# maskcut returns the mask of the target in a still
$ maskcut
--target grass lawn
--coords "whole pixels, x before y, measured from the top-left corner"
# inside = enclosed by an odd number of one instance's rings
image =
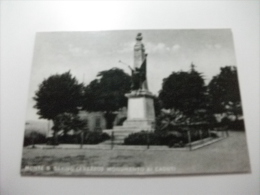
[[[246,140],[245,132],[230,132],[230,136],[227,138],[220,141],[194,151],[162,150],[138,150],[116,149],[111,150],[93,149],[32,149],[24,148],[23,150],[22,165],[21,175],[132,175],[175,174],[224,173],[250,172],[250,168]]]

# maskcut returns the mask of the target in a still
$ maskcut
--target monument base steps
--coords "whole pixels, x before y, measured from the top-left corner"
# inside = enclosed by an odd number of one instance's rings
[[[103,132],[108,133],[111,137],[113,131],[114,133],[114,138],[113,143],[116,144],[122,145],[124,143],[124,139],[130,135],[130,134],[134,133],[139,132],[144,129],[142,129],[137,127],[130,127],[118,126],[114,126],[113,130],[103,130]],[[111,144],[111,140],[108,140],[99,144],[103,144],[107,145]]]

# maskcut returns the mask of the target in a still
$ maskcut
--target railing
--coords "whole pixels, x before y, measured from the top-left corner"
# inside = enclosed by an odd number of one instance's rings
[[[205,138],[210,137],[212,137],[211,133],[216,133],[216,136],[221,137],[229,137],[228,127],[227,126],[224,126],[215,128],[211,131],[208,127],[207,129],[200,128],[202,129],[195,129],[189,128],[186,130],[188,139],[188,145],[190,152],[192,149],[192,142],[195,141],[200,141],[201,145],[202,143],[203,145]],[[199,135],[199,139],[198,140],[196,136],[194,140],[194,135]],[[206,137],[205,134],[207,135]],[[205,133],[206,131],[207,133]],[[204,136],[203,134],[204,133]]]

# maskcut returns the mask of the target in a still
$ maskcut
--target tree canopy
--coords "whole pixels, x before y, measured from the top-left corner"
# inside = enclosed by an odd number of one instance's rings
[[[84,91],[84,95],[83,108],[89,111],[103,111],[107,122],[107,128],[112,128],[112,124],[115,116],[114,112],[127,105],[127,99],[124,95],[130,91],[131,81],[131,77],[122,70],[117,68],[114,68],[109,70],[103,71],[98,74],[96,79],[92,81],[89,85],[85,87]]]
[[[213,110],[216,113],[230,112],[235,115],[242,114],[241,102],[239,86],[238,81],[237,71],[236,67],[232,66],[227,66],[220,69],[220,73],[217,75],[213,77],[208,86],[211,103]]]
[[[198,109],[205,108],[206,96],[206,88],[201,74],[196,71],[192,68],[191,71],[187,72],[182,71],[178,72],[174,72],[168,77],[163,80],[162,88],[159,94],[159,98],[162,102],[164,108],[169,109],[173,109],[178,110],[188,116],[192,115]]]
[[[72,113],[77,114],[80,107],[82,103],[82,94],[83,85],[78,83],[78,82],[69,72],[65,72],[67,73],[53,75],[43,81],[40,85],[38,91],[37,90],[33,99],[37,102],[34,107],[38,110],[37,114],[42,118],[50,120],[54,120],[57,115],[64,113]]]

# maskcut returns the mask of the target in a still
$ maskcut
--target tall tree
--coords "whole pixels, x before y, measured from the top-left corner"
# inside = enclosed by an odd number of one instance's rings
[[[162,102],[164,108],[169,109],[174,109],[180,111],[187,116],[191,116],[194,115],[196,110],[201,109],[206,107],[206,88],[201,74],[194,70],[194,66],[192,64],[191,70],[188,72],[181,71],[177,72],[173,72],[170,76],[164,79],[163,82],[162,88],[159,94],[159,98]]]
[[[213,77],[208,86],[211,103],[214,112],[217,113],[224,113],[236,115],[236,120],[240,114],[242,114],[241,100],[237,74],[237,70],[236,67],[232,66],[227,66],[220,69],[220,73],[217,75]]]
[[[54,134],[55,136],[57,132],[61,130],[63,130],[63,139],[65,142],[68,141],[67,133],[71,130],[74,130],[74,132],[81,135],[81,147],[82,147],[84,135],[88,129],[87,126],[87,122],[84,120],[80,119],[80,118],[77,114],[67,113],[61,113],[63,114],[58,114],[54,119],[54,125],[52,129],[54,130]]]
[[[40,85],[38,90],[37,90],[33,99],[37,102],[34,107],[38,110],[37,114],[38,114],[40,118],[48,119],[49,120],[53,120],[54,126],[52,127],[54,140],[54,144],[57,144],[57,133],[61,128],[59,121],[59,116],[64,113],[68,113],[77,114],[82,103],[83,85],[78,83],[78,82],[74,76],[73,78],[69,71],[65,73],[60,75],[59,74],[53,75],[43,81]],[[64,127],[64,131],[66,132],[68,127]]]
[[[78,82],[74,76],[73,78],[69,71],[65,73],[60,75],[59,74],[53,75],[43,81],[40,85],[38,91],[37,90],[33,99],[37,102],[34,107],[38,110],[37,114],[38,114],[40,118],[49,119],[47,120],[52,120],[58,115],[66,112],[71,113],[77,114],[82,103],[83,85],[78,83]]]
[[[85,87],[84,93],[84,97],[83,108],[89,111],[100,111],[104,112],[104,116],[106,120],[107,129],[111,129],[113,126],[113,122],[116,116],[115,112],[121,108],[127,105],[127,99],[124,95],[130,91],[131,82],[131,78],[128,74],[124,73],[121,69],[114,68],[109,70],[103,71],[98,74],[96,79],[92,81],[89,85]]]

